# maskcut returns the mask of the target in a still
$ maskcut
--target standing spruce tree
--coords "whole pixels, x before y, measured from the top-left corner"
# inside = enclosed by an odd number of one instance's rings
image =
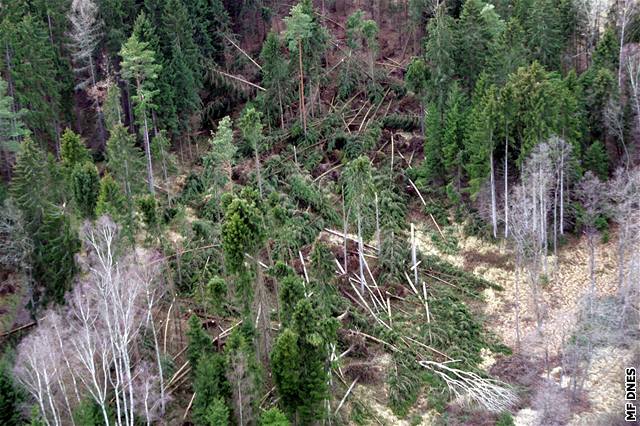
[[[34,278],[45,287],[41,302],[45,305],[51,302],[62,303],[66,292],[70,289],[70,284],[77,269],[74,258],[75,254],[79,251],[81,245],[77,233],[71,225],[69,216],[55,206],[49,205],[44,213],[42,224],[34,235]]]
[[[176,157],[169,151],[171,143],[164,130],[156,133],[152,140],[151,145],[152,158],[156,164],[158,164],[162,172],[163,182],[167,185],[169,177],[169,174],[175,172],[176,166]]]
[[[345,196],[345,202],[348,206],[348,210],[356,215],[359,250],[359,269],[361,284],[361,292],[364,292],[364,284],[365,280],[364,269],[364,257],[362,223],[365,217],[366,211],[370,208],[373,191],[372,168],[369,158],[365,156],[361,156],[347,164],[343,177],[343,184]]]
[[[303,3],[297,3],[291,10],[289,16],[285,18],[286,30],[285,35],[288,42],[288,47],[290,52],[298,56],[299,90],[299,105],[300,119],[303,125],[305,136],[307,132],[307,120],[305,106],[305,90],[303,60],[303,48],[307,41],[312,35],[312,30],[313,20],[311,16],[305,12],[305,8]]]
[[[287,325],[276,341],[271,357],[272,372],[284,409],[295,423],[304,424],[310,424],[323,419],[325,412],[323,405],[324,400],[328,397],[327,378],[325,369],[328,359],[328,345],[335,340],[336,336],[337,325],[334,320],[323,317],[318,309],[311,304],[310,300],[305,298],[297,302],[291,323]]]
[[[76,166],[87,162],[91,162],[91,157],[89,151],[86,147],[81,137],[70,129],[66,129],[62,135],[60,155],[61,159],[60,166],[63,177],[68,184],[69,189],[71,189],[72,175]]]
[[[116,125],[111,131],[110,137],[107,143],[107,169],[120,186],[125,198],[125,205],[124,216],[122,216],[124,228],[123,233],[129,237],[133,244],[133,238],[135,231],[134,208],[134,196],[140,192],[144,186],[139,178],[144,167],[144,156],[135,145],[135,137],[129,133],[125,127],[121,125]]]
[[[0,173],[8,180],[14,155],[18,152],[20,140],[29,133],[23,125],[22,118],[24,111],[15,111],[14,99],[7,93],[8,85],[6,81],[0,76]]]
[[[261,200],[263,197],[263,187],[262,183],[260,161],[259,156],[261,144],[263,137],[262,133],[263,127],[261,120],[261,113],[252,106],[245,108],[238,123],[244,139],[250,146],[254,153],[259,193]]]
[[[203,158],[203,163],[204,169],[203,176],[206,184],[212,193],[214,203],[219,204],[220,198],[223,192],[228,192],[232,183],[232,167],[236,149],[233,143],[233,133],[231,120],[228,116],[219,121],[217,130],[209,140],[210,146],[210,150]],[[218,209],[218,213],[222,212]]]
[[[421,57],[419,57],[412,60],[407,69],[405,76],[405,84],[408,90],[412,92],[417,96],[421,103],[420,122],[422,135],[425,136],[425,126],[426,104],[428,98],[428,94],[430,75],[429,68],[425,59]]]
[[[486,76],[482,76],[475,87],[472,105],[468,117],[465,141],[465,154],[467,158],[465,166],[469,179],[471,195],[474,199],[489,176],[491,195],[491,217],[493,236],[497,239],[497,216],[496,183],[494,156],[499,131],[496,127],[501,121],[498,116],[498,91],[495,85],[488,86]]]
[[[454,82],[451,87],[446,104],[446,112],[442,140],[442,146],[443,164],[448,175],[452,178],[451,182],[455,182],[456,189],[459,194],[461,188],[464,147],[464,133],[466,129],[467,109],[467,102],[466,97],[456,82]]]
[[[10,190],[11,194],[17,205],[23,213],[28,227],[31,232],[35,231],[41,222],[45,207],[48,201],[47,193],[46,189],[49,172],[47,168],[46,154],[32,141],[31,137],[26,137],[21,145],[13,171],[13,178],[11,182]]]
[[[150,143],[148,115],[155,107],[153,99],[157,93],[154,83],[162,66],[156,64],[154,54],[148,47],[147,43],[139,41],[134,33],[122,48],[120,52],[122,59],[122,73],[125,78],[135,84],[136,93],[133,97],[136,107],[136,113],[138,120],[142,122],[142,128],[147,165],[147,177],[149,192],[155,193]]]
[[[16,426],[24,424],[20,408],[23,398],[23,396],[19,390],[15,385],[8,362],[5,358],[0,361],[0,423],[6,426]]]
[[[254,201],[243,198],[234,198],[226,208],[224,222],[222,226],[222,240],[225,259],[225,263],[229,272],[234,273],[238,273],[243,272],[245,253],[252,254],[261,246],[264,235],[261,213]]]
[[[225,400],[229,395],[229,384],[225,376],[226,364],[224,356],[216,352],[204,354],[198,359],[193,386],[195,392],[195,396],[193,406],[193,416],[197,424],[202,425],[210,425],[209,419],[218,399]]]
[[[105,41],[108,52],[115,55],[127,39],[132,30],[138,7],[135,0],[102,0],[99,2],[100,16],[103,18],[105,31]]]
[[[85,162],[75,166],[72,173],[71,180],[72,192],[76,207],[83,218],[93,218],[100,189],[100,180],[98,171],[93,163],[89,162]]]
[[[281,43],[277,34],[273,31],[268,34],[261,51],[260,56],[262,63],[262,85],[267,90],[264,94],[264,103],[267,114],[267,118],[277,117],[279,119],[281,128],[284,129],[284,125],[285,106],[289,104],[289,96],[288,92],[291,85],[288,65],[283,55]],[[273,112],[277,105],[277,112]]]
[[[199,92],[202,87],[202,57],[194,39],[194,29],[187,8],[182,0],[167,0],[161,18],[162,31],[160,41],[161,50],[166,62],[166,69],[164,74],[170,76],[170,83],[174,91],[173,103],[176,113],[178,126],[174,131],[185,133],[189,131],[191,116],[201,108]],[[203,18],[197,18],[199,22]]]
[[[492,58],[494,53],[494,29],[490,27],[491,23],[487,21],[486,14],[482,12],[486,4],[480,0],[467,0],[464,4],[459,22],[456,29],[457,37],[458,73],[465,79],[467,88],[469,92],[472,90],[478,77],[488,64]]]
[[[436,16],[430,20],[427,31],[427,40],[425,46],[425,55],[430,65],[430,90],[432,94],[431,99],[434,103],[442,117],[449,90],[449,86],[453,80],[455,72],[455,64],[454,55],[457,50],[454,28],[454,22],[452,18],[444,12],[441,6],[436,12]]]
[[[106,174],[100,181],[100,186],[95,211],[95,216],[99,217],[103,215],[108,214],[117,223],[122,224],[126,222],[127,201],[120,187],[110,174]]]
[[[58,150],[60,121],[59,116],[61,108],[63,86],[58,77],[58,68],[56,62],[56,55],[49,38],[47,30],[41,22],[29,15],[25,15],[21,20],[14,22],[5,19],[2,23],[0,29],[0,41],[4,51],[4,64],[7,77],[15,103],[15,110],[25,109],[24,122],[39,140],[48,141],[55,141],[56,153]]]

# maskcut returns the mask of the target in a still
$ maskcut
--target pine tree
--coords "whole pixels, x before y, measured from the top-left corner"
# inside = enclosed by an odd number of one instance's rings
[[[148,114],[156,107],[152,100],[157,93],[154,83],[157,78],[161,66],[156,63],[153,51],[148,48],[148,43],[139,41],[134,33],[122,48],[120,52],[122,59],[122,71],[123,77],[134,83],[136,89],[136,93],[133,99],[136,106],[136,113],[138,120],[142,122],[142,128],[144,140],[144,145],[147,163],[147,177],[149,192],[155,193],[151,155],[149,131]]]
[[[100,180],[98,172],[94,164],[89,162],[86,162],[81,164],[77,164],[74,168],[71,177],[71,184],[73,196],[76,207],[83,218],[90,218],[94,217],[98,196],[100,189]]]
[[[76,166],[87,162],[91,162],[91,157],[89,152],[80,136],[72,131],[71,129],[66,129],[62,135],[60,155],[61,159],[61,171],[67,182],[71,183],[72,174]]]

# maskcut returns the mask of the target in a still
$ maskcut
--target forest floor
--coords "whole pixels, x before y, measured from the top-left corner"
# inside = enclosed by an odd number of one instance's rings
[[[455,234],[459,241],[457,254],[442,253],[433,244],[428,233],[422,232],[418,243],[422,253],[435,254],[456,265],[503,287],[503,292],[489,288],[484,291],[484,302],[481,308],[487,328],[514,351],[514,355],[498,360],[487,354],[484,366],[499,377],[501,366],[509,364],[509,359],[526,358],[529,366],[538,365],[540,377],[546,377],[544,367],[545,347],[548,351],[550,378],[561,393],[568,393],[569,378],[562,373],[561,358],[567,342],[575,331],[581,304],[590,286],[589,273],[589,249],[585,238],[570,238],[559,250],[558,257],[551,255],[547,258],[547,273],[542,285],[543,338],[538,337],[534,309],[530,290],[525,277],[521,277],[521,283],[519,287],[521,344],[520,351],[516,350],[516,314],[515,303],[517,299],[514,258],[504,244],[498,245],[472,237],[464,236],[460,227]],[[607,424],[606,416],[623,413],[623,374],[625,366],[633,365],[634,359],[639,354],[637,342],[627,342],[628,346],[621,345],[600,347],[595,349],[592,361],[588,368],[581,403],[570,406],[564,420],[571,425],[594,425]],[[596,249],[596,290],[599,298],[615,295],[617,289],[616,236],[612,234],[608,243],[598,242]],[[526,426],[542,425],[541,413],[529,407],[524,407],[514,417],[516,425]],[[536,380],[537,386],[550,382]]]

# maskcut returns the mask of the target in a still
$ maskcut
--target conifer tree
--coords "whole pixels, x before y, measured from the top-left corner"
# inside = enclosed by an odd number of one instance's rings
[[[420,100],[421,104],[421,111],[420,116],[421,130],[424,137],[425,135],[425,123],[424,119],[426,114],[426,106],[430,77],[428,65],[424,58],[418,57],[411,61],[407,69],[405,76],[405,83],[409,91],[413,92]]]
[[[260,418],[260,426],[290,426],[291,424],[285,415],[277,408],[275,407],[270,409],[263,412]]]
[[[229,415],[229,409],[226,404],[223,398],[217,397],[219,398],[215,398],[208,408],[205,417],[207,426],[227,426],[230,424]]]
[[[117,125],[123,123],[123,114],[121,106],[121,94],[120,89],[116,83],[110,80],[109,83],[103,107],[103,111],[105,124],[107,130],[110,131]]]
[[[228,191],[232,182],[232,167],[236,149],[233,143],[233,133],[231,120],[228,116],[219,121],[217,130],[209,140],[210,146],[210,150],[203,158],[203,167],[204,165],[203,177],[207,185],[210,189],[214,198],[214,202],[218,203],[223,191]]]
[[[176,157],[169,151],[170,145],[170,141],[167,136],[165,131],[159,131],[153,138],[151,142],[152,159],[158,164],[162,173],[164,183],[167,185],[170,173],[175,172],[176,166]]]
[[[253,151],[255,161],[259,193],[261,199],[264,195],[263,192],[259,154],[263,137],[262,133],[263,127],[261,120],[261,113],[251,106],[244,109],[242,115],[238,123],[240,129],[245,140],[249,145]]]
[[[127,208],[126,203],[126,199],[120,187],[110,174],[106,174],[100,181],[100,186],[98,198],[96,204],[95,215],[98,217],[107,214],[116,222],[121,224],[126,221],[126,214]]]
[[[443,121],[439,111],[435,103],[432,102],[427,105],[425,116],[425,133],[426,139],[424,149],[424,170],[425,176],[428,180],[432,181],[441,179],[444,174],[444,167],[442,157]]]
[[[23,398],[21,393],[14,383],[8,363],[5,358],[4,360],[0,360],[0,423],[7,426],[17,426],[23,424],[23,420],[19,408]]]
[[[48,206],[45,212],[40,226],[34,236],[34,276],[38,282],[43,284],[45,288],[42,301],[45,305],[51,302],[62,303],[65,293],[69,290],[72,279],[77,269],[74,258],[80,247],[80,241],[76,231],[72,228],[69,217],[56,207]]]
[[[20,20],[13,23],[6,19],[2,23],[0,34],[2,45],[5,50],[5,61],[17,111],[24,108],[24,122],[39,140],[50,141],[55,141],[58,148],[59,118],[62,98],[61,93],[63,88],[56,64],[56,54],[52,46],[46,29],[41,22],[27,13]]]
[[[299,89],[299,103],[300,119],[302,123],[305,134],[307,133],[307,122],[305,106],[305,90],[303,60],[303,47],[307,41],[312,35],[312,28],[313,22],[312,18],[309,14],[305,13],[305,9],[303,3],[297,3],[291,10],[289,16],[285,18],[286,30],[285,34],[288,41],[288,47],[290,52],[298,57]]]
[[[434,18],[430,20],[427,30],[427,40],[425,46],[425,55],[431,65],[430,70],[430,88],[433,94],[431,98],[440,112],[442,114],[447,97],[449,86],[455,73],[455,65],[454,54],[457,50],[454,29],[454,21],[450,16],[444,13],[443,8],[439,8]]]
[[[596,141],[588,147],[584,155],[584,166],[586,170],[593,172],[593,174],[601,180],[605,180],[608,178],[609,166],[609,157],[603,144],[600,141]]]
[[[29,228],[33,229],[38,227],[48,200],[46,191],[48,174],[47,169],[46,156],[36,145],[30,137],[26,137],[21,145],[13,171],[13,177],[10,188],[11,194],[17,205],[23,212]]]
[[[455,181],[458,192],[460,192],[462,176],[464,131],[466,130],[466,98],[456,82],[451,87],[448,97],[446,107],[446,115],[443,132],[442,145],[443,162],[446,171]]]
[[[137,16],[137,5],[135,0],[103,0],[99,1],[100,15],[103,18],[104,24],[106,44],[108,51],[114,54],[118,52],[124,42],[125,42],[133,27],[135,17]]]
[[[191,365],[194,372],[199,360],[203,355],[211,352],[213,348],[211,338],[203,329],[199,318],[195,315],[191,315],[188,321],[188,325],[187,336],[188,340],[187,353],[187,358]]]
[[[212,406],[218,398],[226,399],[229,395],[229,384],[225,376],[226,366],[224,357],[218,353],[208,353],[200,356],[198,360],[193,384],[195,395],[193,406],[193,415],[197,424],[208,424],[207,422]]]
[[[267,111],[268,117],[275,116],[279,119],[281,128],[284,129],[284,124],[285,106],[289,104],[289,96],[287,92],[291,85],[288,65],[283,56],[281,43],[277,34],[273,31],[268,34],[261,51],[260,56],[262,63],[262,86],[266,89],[264,105]],[[277,106],[277,113],[273,113],[275,106]]]
[[[76,166],[87,162],[91,162],[91,157],[89,152],[80,136],[72,131],[71,129],[66,129],[62,135],[60,155],[61,159],[61,171],[63,176],[70,184],[71,182],[72,174]]]
[[[71,177],[71,187],[76,207],[83,218],[90,218],[94,217],[100,186],[100,180],[97,169],[93,163],[87,162],[75,165]]]
[[[136,89],[136,93],[133,99],[136,105],[136,114],[139,121],[141,121],[142,127],[147,165],[147,177],[149,192],[155,193],[151,156],[148,115],[155,107],[153,99],[157,93],[154,83],[161,68],[156,62],[153,51],[148,48],[148,43],[139,41],[134,33],[122,48],[120,52],[122,59],[121,63],[123,76],[128,80],[134,83]]]
[[[261,245],[264,234],[262,227],[262,222],[261,213],[253,201],[241,198],[234,198],[226,208],[224,222],[222,228],[222,241],[225,259],[226,264],[229,272],[234,273],[241,272],[243,268],[245,253],[253,254]]]
[[[493,55],[494,39],[494,34],[487,21],[483,9],[486,4],[480,0],[467,0],[464,4],[459,22],[456,29],[457,35],[458,73],[466,80],[468,89],[472,90],[478,77],[491,59]]]
[[[16,112],[13,98],[7,92],[9,84],[0,76],[0,169],[5,178],[9,177],[11,165],[14,155],[19,151],[19,144],[22,139],[28,132],[23,125],[22,118],[24,111],[20,111]]]

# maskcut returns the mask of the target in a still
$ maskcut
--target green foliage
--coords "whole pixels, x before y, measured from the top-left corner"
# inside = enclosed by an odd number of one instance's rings
[[[430,20],[427,29],[427,38],[425,46],[425,57],[429,59],[430,67],[429,91],[431,93],[429,100],[434,102],[438,111],[443,111],[449,89],[449,85],[453,80],[453,76],[455,72],[455,60],[454,56],[458,49],[455,34],[455,22],[450,16],[445,14],[441,8],[436,12],[436,16]]]
[[[207,298],[210,305],[218,312],[222,312],[223,303],[227,293],[227,285],[225,281],[221,278],[217,276],[212,277],[207,284],[206,293],[207,291]]]
[[[607,180],[609,173],[609,157],[605,148],[601,142],[596,141],[585,151],[583,163],[585,169],[591,171],[602,180]]]
[[[302,280],[299,276],[291,274],[293,275],[288,275],[283,278],[280,283],[280,316],[282,323],[286,326],[290,324],[292,320],[294,310],[298,302],[304,298],[304,285]]]
[[[213,409],[219,415],[222,410],[216,401],[220,399],[224,400],[229,394],[229,384],[225,376],[226,366],[225,358],[221,354],[215,353],[208,353],[200,356],[197,363],[193,385],[194,391],[196,395],[193,405],[193,416],[197,424],[209,425],[208,420]]]
[[[79,426],[98,426],[103,425],[105,421],[102,414],[100,407],[96,402],[90,399],[85,399],[73,410],[73,416],[75,424]]]
[[[44,210],[47,202],[47,192],[49,173],[44,153],[39,149],[30,137],[26,137],[23,142],[20,151],[17,156],[16,163],[13,170],[13,178],[10,187],[10,192],[18,207],[22,210],[29,226],[37,226],[40,222]]]
[[[458,176],[451,180],[457,180],[459,185],[461,169],[464,160],[462,156],[464,152],[463,146],[464,134],[466,127],[466,98],[460,89],[458,85],[454,83],[448,95],[442,140],[442,148],[443,164],[448,174],[453,177]]]
[[[420,126],[420,122],[419,118],[410,115],[406,115],[394,113],[391,113],[384,117],[382,123],[382,127],[386,129],[407,131],[409,132],[418,129]]]
[[[254,253],[261,245],[264,234],[262,227],[262,222],[261,213],[258,209],[253,201],[240,198],[235,198],[226,209],[224,221],[222,228],[222,240],[226,264],[230,272],[239,272],[243,267],[245,253]]]
[[[122,118],[123,112],[121,106],[121,94],[120,89],[117,84],[110,82],[106,94],[105,100],[103,106],[103,115],[106,127],[109,131],[119,124],[122,124]]]
[[[494,41],[495,31],[492,27],[493,23],[488,21],[487,14],[482,12],[487,4],[480,0],[467,0],[464,4],[460,19],[457,26],[457,45],[459,48],[457,51],[457,73],[463,77],[467,82],[467,87],[471,90],[475,85],[476,80],[492,58],[494,54]]]
[[[14,102],[12,97],[7,94],[7,90],[8,86],[6,81],[0,76],[0,153],[15,153],[19,151],[19,140],[23,137],[29,134],[28,130],[24,128],[22,117],[26,111],[14,112]],[[3,168],[9,166],[2,164]]]
[[[278,408],[274,407],[263,412],[260,418],[259,425],[262,426],[290,426],[291,424],[285,415]]]
[[[71,186],[74,200],[76,207],[83,218],[93,218],[100,190],[100,180],[97,169],[92,162],[76,163],[71,175]]]
[[[71,281],[77,269],[74,258],[75,254],[80,250],[80,241],[76,232],[72,227],[68,215],[54,207],[50,207],[46,211],[40,226],[34,236],[34,278],[45,286],[42,301],[45,305],[50,302],[62,303],[65,293],[70,287]]]
[[[8,426],[17,426],[23,424],[22,416],[20,413],[20,406],[24,397],[17,387],[14,383],[13,378],[11,374],[9,365],[7,359],[2,359],[0,362],[0,424]]]
[[[301,355],[298,346],[298,334],[286,327],[278,337],[271,355],[271,364],[273,377],[275,382],[284,408],[292,415],[300,404],[301,395],[299,394],[301,377],[301,373],[297,368],[301,363]]]
[[[441,179],[444,174],[444,167],[442,159],[443,130],[443,120],[437,108],[435,103],[431,103],[426,107],[425,128],[426,140],[424,146],[424,161],[422,166],[425,178],[429,181],[436,181]]]
[[[290,191],[291,196],[303,203],[303,207],[306,205],[311,207],[325,219],[330,223],[334,225],[340,223],[340,217],[326,197],[320,189],[315,187],[314,183],[307,177],[299,174],[294,174],[289,177]]]
[[[507,412],[502,412],[496,421],[496,426],[514,426],[515,424],[512,416],[511,413]]]
[[[187,340],[188,338],[187,354],[187,358],[194,372],[195,371],[199,360],[205,354],[210,353],[213,347],[211,338],[202,327],[200,320],[196,315],[192,315],[188,321]]]
[[[284,107],[290,103],[291,93],[291,82],[288,65],[284,57],[280,40],[276,32],[270,31],[265,40],[260,54],[260,58],[262,62],[262,85],[266,90],[264,103],[266,112],[268,118],[284,120]],[[284,121],[280,121],[281,126]]]
[[[144,160],[142,152],[135,146],[135,136],[128,133],[127,129],[121,125],[116,125],[111,131],[110,137],[107,143],[107,168],[114,178],[121,186],[129,204],[131,202],[133,195],[138,194],[145,185],[141,176],[144,172]]]
[[[110,174],[106,174],[100,181],[100,187],[95,212],[98,217],[106,214],[110,215],[115,222],[120,223],[126,221],[126,199],[120,187]]]
[[[407,360],[401,355],[394,355],[395,368],[390,368],[387,380],[389,387],[388,405],[391,409],[399,418],[403,418],[407,416],[409,411],[416,401],[422,388],[422,381],[420,376],[413,364],[413,360]]]
[[[69,129],[66,129],[62,136],[61,141],[60,155],[61,159],[61,168],[63,176],[71,183],[72,174],[76,166],[87,162],[91,162],[91,156],[80,136]]]
[[[159,225],[158,215],[157,210],[158,212],[157,202],[154,196],[149,194],[141,197],[137,199],[138,207],[142,215],[143,221],[149,233],[157,233]]]
[[[223,398],[218,397],[213,400],[210,404],[206,413],[205,418],[206,425],[211,426],[229,426],[229,409],[226,404]]]
[[[174,155],[169,151],[171,143],[167,136],[165,131],[160,131],[155,135],[151,141],[151,152],[152,158],[157,164],[162,172],[165,183],[168,180],[169,174],[174,173],[177,167],[175,155]]]

